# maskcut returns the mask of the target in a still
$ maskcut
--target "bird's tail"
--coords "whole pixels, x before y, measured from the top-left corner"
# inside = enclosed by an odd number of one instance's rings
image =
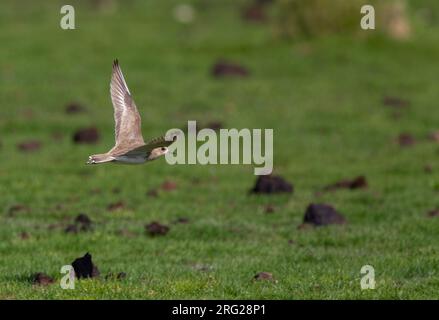
[[[114,161],[114,157],[110,156],[106,154],[96,154],[98,155],[93,155],[89,156],[89,158],[87,162],[87,164],[97,164]]]

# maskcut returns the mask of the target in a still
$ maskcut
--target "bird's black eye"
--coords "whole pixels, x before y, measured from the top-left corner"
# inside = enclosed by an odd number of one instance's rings
[[[163,147],[162,146],[161,151],[166,151],[166,149],[167,148]]]

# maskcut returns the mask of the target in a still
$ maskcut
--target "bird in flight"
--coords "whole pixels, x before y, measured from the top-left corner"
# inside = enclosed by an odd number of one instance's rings
[[[109,162],[114,162],[134,164],[139,164],[154,160],[164,155],[168,152],[168,146],[173,143],[175,139],[168,141],[164,136],[153,139],[146,143],[144,142],[141,130],[141,118],[127,85],[117,59],[116,59],[113,64],[110,86],[110,94],[114,110],[115,130],[115,146],[105,154],[97,154],[89,156],[88,164],[97,164]]]

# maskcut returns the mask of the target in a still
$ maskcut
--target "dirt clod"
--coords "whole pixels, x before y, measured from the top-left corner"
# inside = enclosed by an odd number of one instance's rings
[[[217,78],[226,77],[245,77],[249,75],[249,73],[248,69],[238,64],[225,61],[217,61],[219,62],[215,63],[211,71],[212,75]]]
[[[358,176],[352,179],[341,180],[333,184],[327,186],[322,190],[327,191],[334,191],[340,189],[348,189],[352,190],[357,189],[367,188],[368,186],[367,180],[366,180],[365,176]]]
[[[30,238],[30,234],[28,232],[22,231],[24,232],[21,232],[19,236],[21,238],[19,239],[26,240]]]
[[[115,211],[124,209],[126,207],[124,202],[122,201],[117,201],[119,202],[112,203],[107,206],[107,210],[110,211]]]
[[[428,217],[438,217],[439,215],[439,209],[436,209],[429,211],[427,214]]]
[[[275,209],[274,205],[268,204],[270,205],[266,205],[264,209],[264,212],[268,214],[274,213],[275,211]]]
[[[75,218],[75,222],[79,224],[90,225],[91,223],[91,219],[86,215],[87,214],[81,213]]]
[[[79,279],[84,278],[98,277],[100,273],[96,265],[93,264],[92,260],[92,256],[88,253],[87,253],[82,257],[78,258],[73,261],[71,265],[73,266],[75,272],[75,276]]]
[[[156,189],[153,189],[149,190],[146,194],[147,196],[155,198],[159,196],[157,195],[159,195],[157,190]]]
[[[277,193],[293,193],[293,186],[281,177],[280,176],[266,175],[262,175],[258,177],[258,178],[254,187],[250,192],[257,193],[264,193],[268,194]]]
[[[211,121],[200,127],[200,129],[204,128],[208,128],[213,130],[216,131],[217,131],[223,128],[224,127],[222,122],[220,121]]]
[[[259,273],[254,276],[254,280],[266,280],[273,281],[274,279],[272,273],[266,272],[261,272]]]
[[[86,108],[82,105],[76,102],[72,102],[68,104],[67,104],[65,108],[65,112],[68,114],[74,114],[84,112],[86,111]]]
[[[174,222],[174,223],[179,224],[185,224],[189,223],[189,219],[185,217],[181,217],[177,218]]]
[[[330,205],[326,204],[311,204],[307,207],[304,218],[304,223],[311,224],[317,226],[322,226],[332,224],[346,224],[346,219]]]
[[[82,232],[91,231],[93,228],[92,224],[92,220],[85,214],[84,213],[80,213],[75,219],[73,224],[69,224],[65,229],[64,231],[67,233],[72,233],[77,234],[75,233]]]
[[[39,273],[34,274],[32,278],[32,282],[37,285],[41,285],[46,286],[54,283],[55,282],[53,278],[41,272],[37,272]]]
[[[80,129],[74,133],[73,140],[75,143],[80,144],[92,144],[97,143],[99,139],[99,135],[98,130],[94,127],[88,127],[90,128],[86,128]]]
[[[168,180],[164,182],[161,186],[162,190],[167,191],[171,191],[176,189],[177,188],[177,184],[175,182]]]
[[[75,224],[79,226],[81,232],[82,231],[88,231],[92,229],[92,221],[86,214],[82,213],[75,218]]]
[[[407,133],[402,133],[398,136],[397,141],[399,144],[399,145],[403,147],[410,146],[414,145],[416,142],[415,138],[411,135]]]
[[[70,233],[75,234],[79,232],[78,227],[74,224],[69,224],[64,230],[65,233]]]
[[[151,236],[166,235],[169,231],[169,227],[165,225],[163,225],[158,222],[155,222],[155,221],[145,226],[145,229],[147,233]]]

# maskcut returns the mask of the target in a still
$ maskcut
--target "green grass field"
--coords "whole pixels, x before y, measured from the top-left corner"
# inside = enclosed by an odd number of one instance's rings
[[[306,40],[286,40],[277,38],[269,24],[251,24],[239,17],[243,1],[194,1],[197,16],[191,25],[176,23],[172,11],[178,1],[128,1],[102,9],[74,0],[77,30],[62,30],[59,26],[61,1],[36,2],[3,0],[0,6],[0,209],[0,299],[410,299],[439,298],[439,218],[427,218],[427,212],[439,206],[439,145],[426,137],[439,128],[438,88],[439,24],[423,22],[417,12],[426,4],[439,11],[435,1],[410,1],[415,34],[410,41],[398,42],[380,36],[363,39],[335,36]],[[174,127],[185,127],[187,120],[220,121],[227,128],[274,128],[274,172],[294,184],[293,195],[249,195],[256,179],[251,165],[167,165],[164,159],[142,166],[85,166],[89,154],[106,152],[113,144],[113,112],[108,91],[112,60],[118,58],[143,119],[144,138],[159,136]],[[76,282],[75,290],[60,289],[61,267],[90,251],[102,277]],[[347,225],[298,230],[308,203],[330,203],[348,220]],[[216,79],[209,74],[213,63],[222,58],[247,66],[251,74],[245,78]],[[363,190],[342,190],[316,196],[315,191],[338,180],[365,174],[370,187]],[[102,137],[97,145],[75,145],[71,137],[77,129],[96,125]],[[94,221],[94,231],[67,235],[62,229],[83,211]],[[376,290],[360,290],[360,268],[367,263],[375,268]],[[410,106],[401,110],[399,117],[381,102],[386,95],[410,100]],[[156,220],[171,227],[168,235],[152,238],[145,234],[144,225]],[[57,283],[47,286],[33,285],[29,277],[40,271],[54,277]],[[27,140],[40,140],[41,150],[22,153],[16,145]],[[394,140],[402,133],[411,133],[418,143],[409,147],[401,147]],[[85,105],[88,112],[66,115],[65,106],[73,100]],[[164,181],[174,181],[178,187],[172,191],[160,190],[157,198],[146,195],[150,189],[159,189]],[[252,281],[254,274],[270,271],[277,281]],[[104,280],[109,272],[127,272],[125,280]],[[126,206],[120,210],[107,211],[108,204],[122,201]],[[10,207],[19,204],[29,208],[10,214]],[[273,214],[263,212],[268,203],[276,208]],[[190,220],[187,224],[172,223],[181,216]],[[430,164],[432,173],[423,171]],[[63,135],[54,141],[54,133]]]

